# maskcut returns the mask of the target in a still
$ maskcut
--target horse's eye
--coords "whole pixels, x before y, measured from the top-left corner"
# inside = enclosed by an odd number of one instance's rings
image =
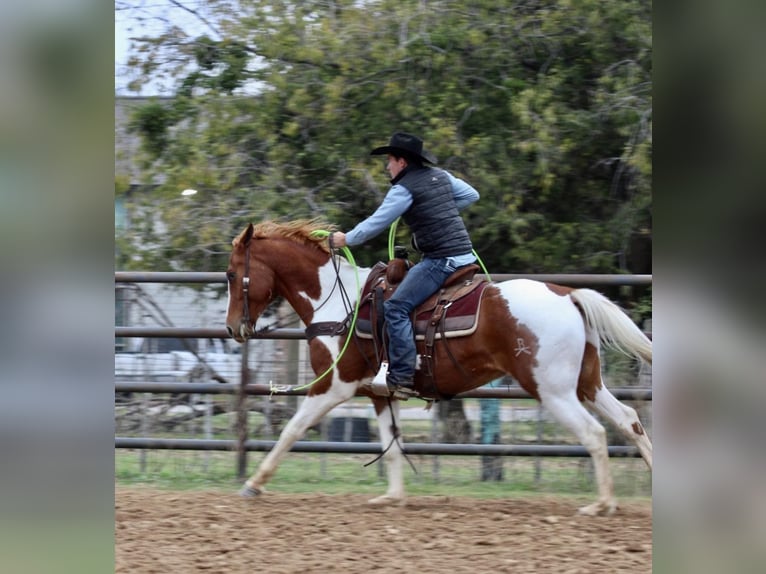
[[[226,275],[229,282],[233,282],[236,278],[236,273],[233,271],[227,271]]]

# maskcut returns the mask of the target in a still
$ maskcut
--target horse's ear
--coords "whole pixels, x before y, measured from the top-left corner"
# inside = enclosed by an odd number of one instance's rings
[[[252,238],[254,231],[254,227],[251,222],[237,237],[232,240],[232,246],[237,247],[243,247],[247,245]]]

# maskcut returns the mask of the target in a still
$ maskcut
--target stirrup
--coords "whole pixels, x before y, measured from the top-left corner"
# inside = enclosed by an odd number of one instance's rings
[[[414,397],[419,397],[419,394],[414,388],[405,386],[398,385],[394,385],[389,387],[392,397],[401,400],[407,400]]]
[[[388,367],[388,361],[383,361],[379,370],[370,385],[372,392],[376,395],[386,397],[390,396],[391,392],[386,382]]]

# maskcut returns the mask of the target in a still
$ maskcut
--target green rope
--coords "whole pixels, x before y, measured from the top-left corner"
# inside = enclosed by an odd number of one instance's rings
[[[395,238],[396,230],[400,217],[391,224],[389,231],[388,246],[388,250],[389,260],[394,259],[394,254]]]
[[[394,259],[394,253],[395,235],[397,226],[401,218],[397,218],[391,225],[389,230],[388,245],[388,250],[389,260]],[[478,254],[474,248],[472,252],[486,276],[487,280],[491,282],[491,277],[486,267]]]
[[[491,282],[492,281],[489,273],[484,263],[479,256],[475,249],[473,249],[472,252],[476,258],[480,266],[486,275],[487,281]]]
[[[342,250],[347,260],[355,268],[355,274],[357,294],[357,298],[351,323],[345,343],[337,357],[329,367],[324,372],[309,383],[301,386],[291,387],[294,390],[302,390],[311,387],[335,368],[345,352],[353,336],[361,298],[361,291],[358,268],[355,262],[353,255],[348,247],[344,246]],[[321,238],[325,238],[329,236],[331,232],[324,230],[316,230],[311,234]],[[275,386],[270,384],[270,388],[272,392],[280,389]]]

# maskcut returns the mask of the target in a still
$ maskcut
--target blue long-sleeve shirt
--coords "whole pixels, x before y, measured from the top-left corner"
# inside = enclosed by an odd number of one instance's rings
[[[389,190],[381,204],[374,213],[346,233],[346,244],[350,246],[363,244],[389,227],[395,220],[406,212],[412,204],[413,200],[411,193],[407,188],[399,184],[395,184]],[[451,183],[455,202],[458,210],[462,210],[479,199],[479,194],[476,189],[464,181],[445,171]],[[472,254],[451,258],[454,265],[458,266],[470,263],[476,259]]]

